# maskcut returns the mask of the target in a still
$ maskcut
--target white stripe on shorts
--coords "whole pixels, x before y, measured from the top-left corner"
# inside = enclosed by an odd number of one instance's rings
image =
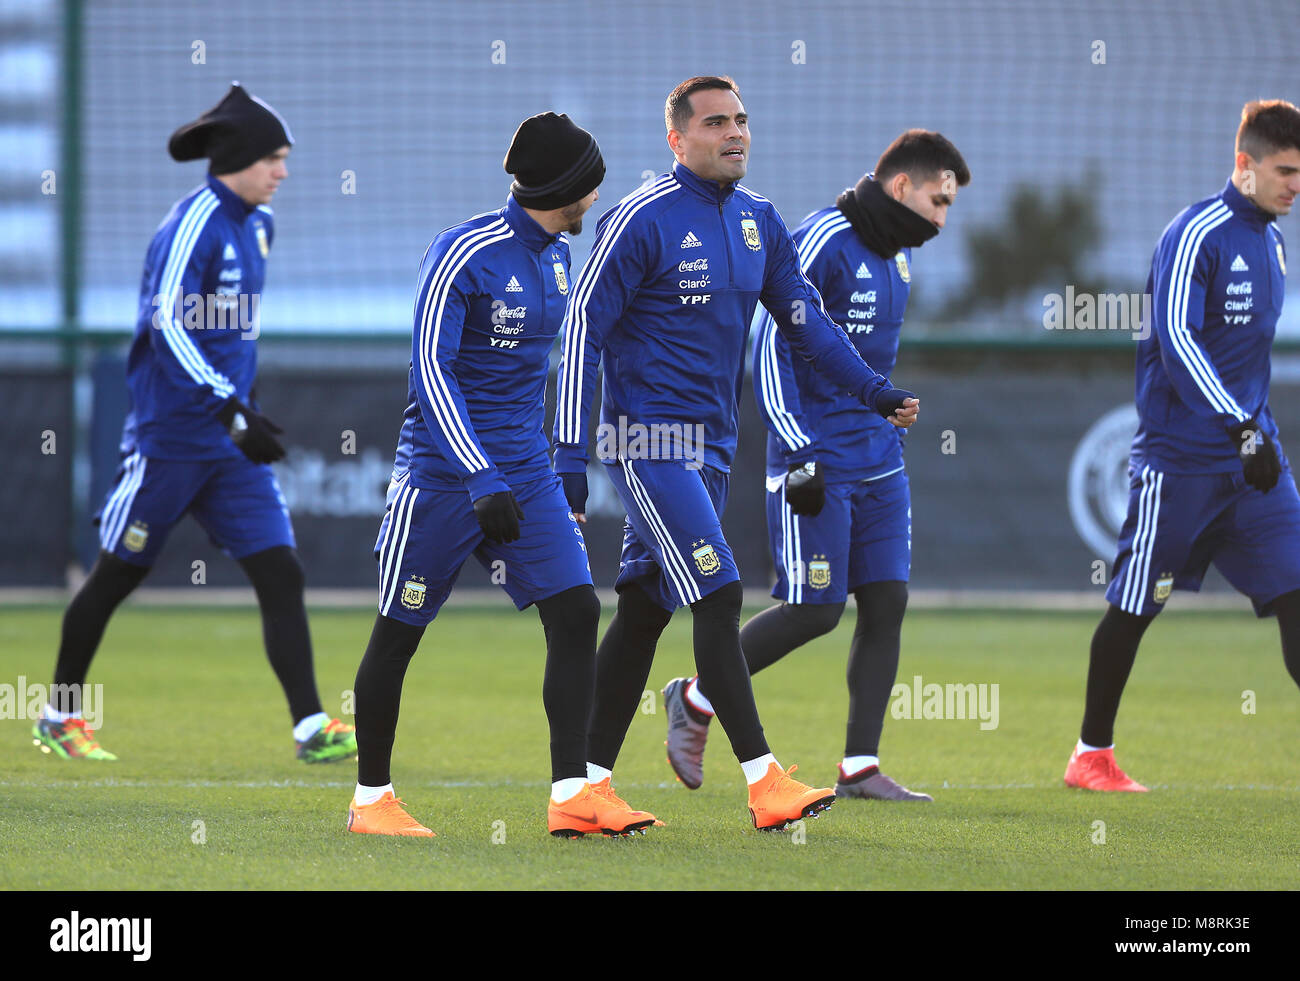
[[[386,540],[381,549],[380,566],[381,572],[380,595],[380,613],[387,616],[397,589],[398,579],[415,503],[420,489],[407,486],[400,493],[393,506],[392,516]],[[389,548],[388,556],[384,555],[383,548]],[[400,531],[396,530],[400,524]]]
[[[1120,607],[1126,612],[1136,615],[1140,614],[1146,592],[1153,549],[1156,538],[1159,508],[1159,499],[1164,474],[1144,467],[1141,474],[1142,488],[1139,495],[1138,518],[1128,566],[1125,571],[1124,587]]]
[[[683,557],[670,536],[647,491],[633,470],[631,462],[620,457],[620,462],[627,477],[628,485],[641,509],[646,521],[659,544],[664,558],[664,571],[684,605],[688,606],[701,598],[698,586],[691,575]]]
[[[100,531],[101,548],[110,552],[115,548],[120,537],[137,493],[143,481],[147,460],[137,451],[125,460],[123,476],[110,496],[101,516]]]

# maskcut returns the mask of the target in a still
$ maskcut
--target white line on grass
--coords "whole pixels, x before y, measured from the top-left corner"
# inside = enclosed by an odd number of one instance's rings
[[[316,788],[335,789],[356,787],[353,781],[309,781],[302,779],[262,781],[186,780],[141,780],[126,778],[103,778],[83,781],[0,780],[0,787],[53,788],[75,787],[79,789],[99,787],[154,788],[234,788],[243,789]],[[535,788],[550,787],[549,781],[425,781],[403,780],[403,786],[450,789],[473,788]],[[1066,790],[1060,783],[952,784],[945,782],[940,785],[913,783],[913,788],[925,790],[963,790],[986,791],[1030,790]],[[1254,784],[1234,785],[1167,785],[1151,784],[1151,790],[1170,791],[1198,790],[1300,793],[1300,786],[1258,785]],[[647,789],[674,789],[677,783],[644,783],[627,782],[618,784],[620,788]]]

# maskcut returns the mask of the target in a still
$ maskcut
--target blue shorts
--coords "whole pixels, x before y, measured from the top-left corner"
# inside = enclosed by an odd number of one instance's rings
[[[911,544],[911,515],[909,482],[904,470],[870,481],[827,483],[824,509],[815,517],[794,515],[785,500],[785,478],[768,478],[767,511],[770,546],[777,577],[772,596],[790,603],[815,604],[844,604],[849,592],[868,583],[884,581],[909,581]]]
[[[1211,560],[1231,585],[1251,599],[1258,617],[1269,616],[1273,599],[1300,588],[1300,499],[1290,467],[1285,467],[1276,487],[1266,494],[1247,486],[1241,473],[1187,474],[1160,472],[1147,466],[1132,476],[1128,515],[1121,531],[1113,575],[1106,594],[1108,602],[1131,614],[1146,616],[1159,613],[1173,588],[1198,591]]]
[[[423,627],[433,620],[449,595],[465,561],[472,554],[491,575],[492,582],[502,586],[519,609],[579,585],[592,585],[586,549],[579,525],[571,515],[558,476],[548,475],[511,487],[525,516],[520,523],[521,537],[508,545],[486,541],[465,490],[417,489],[404,480],[391,487],[375,550],[379,565],[379,613],[402,622]]]
[[[723,586],[740,579],[734,556],[722,533],[721,516],[725,508],[730,475],[712,467],[694,468],[679,460],[622,460],[607,465],[607,471],[627,511],[619,573],[615,585],[616,591],[635,581],[660,607],[671,611],[691,604]]]
[[[147,459],[137,451],[124,457],[103,506],[95,516],[102,549],[131,564],[152,567],[171,528],[189,511],[217,546],[235,560],[278,546],[296,547],[286,502],[270,465],[253,463],[243,456],[204,461]]]

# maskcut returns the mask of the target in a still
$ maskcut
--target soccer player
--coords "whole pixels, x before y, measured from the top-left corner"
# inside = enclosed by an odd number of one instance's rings
[[[1181,211],[1165,230],[1155,250],[1146,290],[1152,297],[1154,328],[1137,346],[1136,397],[1140,422],[1130,455],[1131,496],[1106,597],[1109,605],[1092,638],[1082,731],[1063,778],[1067,786],[1103,791],[1144,792],[1147,788],[1126,775],[1113,756],[1113,726],[1141,637],[1175,588],[1197,590],[1211,560],[1235,588],[1251,598],[1257,616],[1277,615],[1285,667],[1300,685],[1300,498],[1269,407],[1270,350],[1285,294],[1286,249],[1275,219],[1290,212],[1300,188],[1300,110],[1286,101],[1247,102],[1236,135],[1234,171],[1222,191]]]
[[[549,355],[560,328],[570,283],[570,255],[567,235],[581,232],[583,216],[596,201],[605,167],[596,139],[565,116],[548,112],[525,119],[515,134],[503,166],[515,178],[505,206],[449,228],[435,238],[422,260],[415,311],[408,402],[376,551],[379,565],[379,610],[355,683],[359,753],[358,782],[347,819],[352,832],[432,837],[433,833],[405,811],[391,784],[390,763],[404,675],[428,624],[435,618],[469,555],[504,575],[503,586],[520,610],[536,604],[548,646],[542,695],[551,732],[552,782],[547,829],[556,836],[624,835],[654,824],[654,815],[632,810],[605,784],[593,788],[586,780],[586,727],[591,705],[599,603],[593,588],[581,532],[549,463],[543,423]]]
[[[931,801],[930,795],[911,792],[880,771],[877,748],[899,661],[901,625],[907,603],[911,545],[910,494],[902,457],[903,435],[853,397],[832,387],[794,353],[772,317],[759,310],[753,375],[759,407],[768,428],[767,505],[770,545],[778,579],[772,595],[783,602],[748,620],[739,637],[751,675],[836,627],[851,591],[857,603],[857,620],[848,658],[849,716],[845,751],[835,789],[837,796],[900,801]],[[959,188],[969,183],[970,171],[958,150],[939,133],[913,129],[901,134],[881,155],[875,169],[838,197],[834,206],[810,214],[793,232],[801,269],[821,294],[832,318],[843,327],[864,360],[886,374],[894,368],[911,279],[910,252],[938,234]],[[664,690],[668,721],[668,759],[687,788],[699,788],[712,705],[697,678],[672,680]]]
[[[754,826],[765,831],[817,813],[835,801],[830,788],[810,788],[788,776],[768,748],[758,716],[739,639],[740,576],[720,526],[737,432],[737,406],[748,325],[760,300],[792,344],[826,379],[901,428],[912,424],[920,402],[870,369],[822,306],[821,298],[800,270],[794,244],[771,202],[742,186],[750,149],[748,118],[733,80],[713,76],[689,78],[674,89],[665,105],[667,140],[676,160],[672,170],[627,197],[599,222],[596,242],[568,304],[557,408],[555,464],[574,513],[586,510],[586,420],[598,363],[604,361],[600,455],[627,511],[617,610],[597,653],[596,699],[589,734],[588,779],[608,780],[646,682],[658,638],[677,607],[692,607],[695,659],[749,785],[749,807]]]
[[[236,83],[215,107],[173,133],[167,149],[176,161],[209,159],[206,182],[175,204],[156,232],[146,255],[136,329],[126,371],[133,406],[124,426],[121,467],[97,519],[102,552],[65,614],[55,674],[55,697],[32,729],[36,745],[63,758],[117,759],[100,746],[81,716],[80,690],[111,614],[148,573],[174,524],[190,512],[218,546],[239,563],[254,586],[261,611],[266,652],[289,703],[298,758],[309,763],[347,758],[356,752],[354,729],[323,712],[317,692],[303,594],[304,578],[286,505],[270,464],[284,456],[277,426],[259,412],[251,394],[255,377],[259,303],[275,226],[269,203],[288,173],[285,162],[294,141],[282,116]]]

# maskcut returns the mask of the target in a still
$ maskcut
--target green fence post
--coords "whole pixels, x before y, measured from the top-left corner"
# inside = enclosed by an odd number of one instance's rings
[[[68,473],[76,473],[76,456],[79,451],[76,385],[76,376],[80,369],[80,342],[79,275],[81,220],[81,132],[83,0],[64,0],[62,50],[62,106],[60,172],[61,305],[63,326],[61,343],[63,367],[72,374],[72,383],[69,387],[71,430],[66,439],[73,465]],[[77,500],[75,478],[70,477],[69,497],[70,505],[67,538],[70,554],[76,556],[76,521],[84,503]]]

